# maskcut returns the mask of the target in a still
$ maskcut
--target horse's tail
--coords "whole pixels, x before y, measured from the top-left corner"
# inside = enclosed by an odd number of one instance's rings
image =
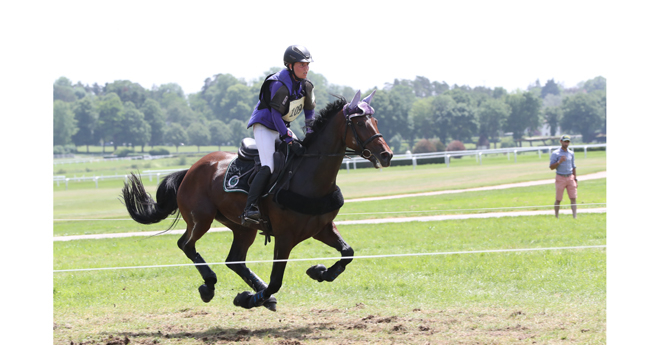
[[[178,210],[178,206],[176,198],[177,191],[182,181],[188,170],[186,169],[166,176],[160,184],[157,190],[156,197],[157,201],[153,200],[150,194],[146,192],[139,176],[132,173],[124,184],[124,188],[122,189],[123,201],[129,213],[134,220],[142,224],[150,224],[157,223],[161,221]],[[179,218],[178,213],[170,228],[171,229]]]

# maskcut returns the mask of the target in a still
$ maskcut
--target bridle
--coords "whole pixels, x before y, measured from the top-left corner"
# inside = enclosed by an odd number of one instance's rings
[[[357,105],[357,109],[349,109],[348,105],[344,105],[343,111],[346,121],[346,127],[343,139],[345,143],[349,127],[352,130],[354,138],[361,150],[361,153],[351,149],[347,149],[347,154],[352,155],[358,155],[368,160],[372,156],[372,152],[368,149],[366,147],[370,142],[378,138],[383,137],[382,133],[377,133],[370,137],[366,141],[362,142],[352,121],[353,118],[365,116],[367,119],[372,118],[374,111],[369,104],[363,102]],[[355,112],[352,115],[351,112]]]
[[[345,153],[330,153],[326,154],[322,153],[314,154],[306,153],[301,156],[303,157],[326,157],[349,156],[353,155],[362,157],[369,160],[373,153],[368,149],[366,147],[369,143],[378,138],[383,137],[382,133],[377,133],[372,136],[363,142],[360,138],[354,125],[352,120],[357,117],[373,118],[374,109],[366,102],[362,102],[353,108],[348,104],[344,106],[342,112],[346,121],[345,130],[342,141],[346,142],[349,127],[353,134],[355,140],[360,148],[360,152],[346,147]]]
[[[351,102],[343,106],[342,113],[346,121],[345,130],[342,141],[346,143],[348,128],[351,128],[355,140],[360,148],[359,152],[353,149],[345,148],[344,153],[326,154],[303,154],[302,157],[331,157],[351,155],[357,155],[369,160],[373,157],[372,152],[365,147],[374,140],[384,136],[378,132],[363,142],[360,138],[354,125],[352,120],[357,117],[373,118],[374,110],[370,105],[370,103],[375,92],[375,90],[367,97],[360,101],[361,92],[358,89],[358,91]]]

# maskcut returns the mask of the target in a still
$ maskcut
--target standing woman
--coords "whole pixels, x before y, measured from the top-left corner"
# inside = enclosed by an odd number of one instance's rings
[[[315,100],[312,83],[306,79],[309,68],[309,63],[313,61],[310,52],[302,45],[292,45],[286,49],[283,60],[286,67],[280,71],[270,75],[265,79],[260,92],[259,100],[248,123],[248,128],[253,127],[254,136],[259,153],[261,167],[254,178],[249,191],[245,211],[241,217],[243,224],[247,222],[258,223],[261,216],[258,206],[258,202],[274,169],[273,156],[275,149],[275,142],[277,138],[291,145],[292,152],[301,152],[302,148],[295,135],[288,127],[303,111],[306,124],[310,124],[314,117]]]

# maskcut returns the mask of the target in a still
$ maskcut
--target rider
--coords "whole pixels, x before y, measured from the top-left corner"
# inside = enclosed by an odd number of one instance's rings
[[[313,61],[311,54],[303,45],[292,45],[286,49],[283,60],[286,68],[265,78],[258,101],[248,123],[248,128],[253,126],[253,131],[260,158],[261,167],[254,178],[249,191],[245,210],[241,217],[243,224],[247,222],[258,223],[261,216],[258,206],[258,202],[274,169],[273,156],[275,149],[275,142],[277,138],[287,143],[294,153],[300,153],[303,149],[295,134],[287,127],[304,111],[307,126],[313,121],[315,102],[312,83],[306,79],[309,68],[309,63]]]

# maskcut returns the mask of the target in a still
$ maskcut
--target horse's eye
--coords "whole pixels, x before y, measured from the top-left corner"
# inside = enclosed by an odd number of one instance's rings
[[[365,123],[363,122],[358,122],[358,124],[357,122],[358,126],[363,127],[365,126]]]

